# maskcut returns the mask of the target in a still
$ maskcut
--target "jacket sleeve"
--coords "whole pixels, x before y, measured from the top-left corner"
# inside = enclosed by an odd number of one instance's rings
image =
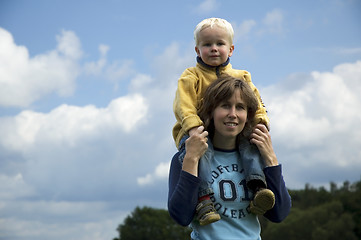
[[[198,190],[200,182],[200,179],[182,170],[181,162],[178,159],[179,153],[174,155],[172,160],[170,169],[169,178],[168,206],[168,210],[171,217],[179,224],[183,226],[188,226],[193,219],[198,199]]]
[[[259,106],[257,110],[255,116],[256,121],[257,119],[257,123],[261,123],[265,125],[269,130],[270,128],[270,121],[268,116],[267,115],[267,111],[260,94],[258,90],[251,80],[251,75],[249,72],[245,71],[243,76],[245,81],[249,84],[252,89],[254,93],[257,97],[259,101]]]
[[[204,125],[197,114],[197,107],[198,101],[197,96],[198,88],[197,77],[194,72],[190,69],[186,69],[183,73],[178,81],[178,85],[173,105],[173,110],[175,114],[176,119],[181,125],[184,132],[188,132],[192,128]]]
[[[290,211],[291,207],[291,198],[286,187],[282,174],[282,165],[271,167],[266,167],[264,170],[268,187],[275,195],[275,206],[270,210],[263,215],[268,219],[273,222],[277,222],[278,223],[284,220],[288,215]]]

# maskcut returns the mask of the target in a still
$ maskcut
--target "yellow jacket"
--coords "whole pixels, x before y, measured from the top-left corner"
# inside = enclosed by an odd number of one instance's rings
[[[178,82],[178,86],[173,104],[173,109],[177,121],[173,128],[173,137],[178,148],[180,141],[185,134],[188,134],[189,129],[203,125],[203,123],[197,114],[197,107],[198,107],[205,90],[211,83],[217,79],[217,74],[220,75],[225,73],[229,75],[246,81],[251,87],[259,100],[259,108],[256,112],[255,119],[269,127],[269,119],[266,112],[266,109],[262,101],[258,90],[252,82],[250,73],[244,70],[239,70],[233,69],[231,64],[227,62],[223,65],[225,66],[213,67],[206,66],[203,62],[198,60],[196,67],[187,68],[182,74]]]

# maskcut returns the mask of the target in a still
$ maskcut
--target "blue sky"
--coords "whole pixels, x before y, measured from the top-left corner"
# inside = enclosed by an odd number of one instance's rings
[[[54,240],[111,239],[117,236],[116,228],[136,206],[166,207],[169,162],[176,150],[170,133],[175,120],[172,111],[172,104],[178,78],[184,69],[195,64],[193,30],[197,23],[208,17],[222,17],[232,23],[235,31],[235,51],[231,59],[232,67],[251,71],[253,82],[258,88],[269,112],[272,138],[279,161],[282,165],[287,186],[292,189],[301,188],[307,183],[316,186],[328,186],[329,182],[359,181],[361,174],[361,111],[361,0],[271,1],[222,1],[216,0],[194,1],[82,1],[0,0],[0,235],[0,239]]]

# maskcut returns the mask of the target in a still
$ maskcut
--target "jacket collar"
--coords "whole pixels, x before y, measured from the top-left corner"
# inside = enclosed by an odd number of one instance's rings
[[[229,64],[230,60],[229,56],[227,60],[227,61],[222,64],[218,66],[213,66],[206,64],[198,55],[197,58],[197,63],[198,63],[204,67],[208,68],[209,69],[213,69],[217,72],[216,73],[218,77],[220,73],[220,69],[227,66]]]

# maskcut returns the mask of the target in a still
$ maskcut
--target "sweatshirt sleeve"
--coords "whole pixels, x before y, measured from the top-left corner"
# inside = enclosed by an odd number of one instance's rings
[[[267,167],[264,170],[268,187],[275,195],[275,206],[271,210],[267,211],[264,215],[266,218],[273,222],[280,222],[284,220],[288,215],[290,211],[291,207],[291,198],[286,187],[282,174],[282,165],[277,165],[279,166]]]
[[[188,226],[192,221],[194,216],[197,203],[198,190],[200,182],[200,179],[182,170],[182,166],[178,159],[179,153],[176,153],[173,157],[171,164],[169,176],[168,208],[169,213],[172,218],[179,224],[183,226]]]
[[[245,81],[249,84],[252,89],[254,93],[257,97],[259,101],[259,106],[256,112],[255,119],[257,119],[257,123],[261,123],[265,125],[269,130],[270,128],[270,121],[268,116],[267,115],[267,111],[260,94],[259,91],[253,83],[251,79],[251,75],[249,72],[245,71],[243,76]]]
[[[177,120],[181,125],[184,132],[188,132],[192,128],[204,125],[197,114],[197,107],[198,101],[197,97],[198,87],[197,78],[194,72],[190,69],[186,69],[183,73],[178,81],[178,86],[176,92],[176,94],[173,105],[173,109]]]

